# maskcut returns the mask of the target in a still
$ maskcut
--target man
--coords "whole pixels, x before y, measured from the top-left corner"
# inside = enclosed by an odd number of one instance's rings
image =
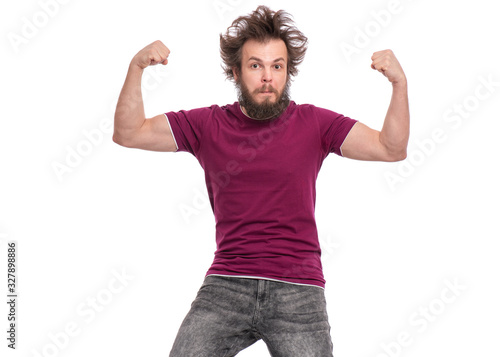
[[[168,63],[169,49],[158,40],[137,53],[132,60],[116,109],[113,140],[122,146],[157,151],[185,151],[193,154],[204,168],[208,194],[216,222],[216,250],[214,260],[196,297],[178,332],[170,356],[233,356],[259,339],[263,339],[273,357],[332,356],[333,349],[327,315],[319,244],[314,216],[316,178],[323,160],[332,152],[344,157],[361,160],[396,161],[404,159],[409,135],[409,116],[406,76],[391,50],[376,52],[372,58],[372,68],[384,74],[393,85],[392,99],[381,131],[376,131],[357,121],[329,110],[306,104],[299,105],[289,99],[289,85],[305,55],[307,39],[294,25],[287,13],[259,6],[252,14],[236,19],[220,39],[225,73],[238,87],[238,101],[230,105],[169,112],[150,118],[145,117],[140,89],[142,72],[147,66]]]

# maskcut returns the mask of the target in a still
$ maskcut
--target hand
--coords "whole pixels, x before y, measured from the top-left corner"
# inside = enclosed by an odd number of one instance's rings
[[[141,69],[145,69],[147,67],[151,65],[155,65],[160,63],[164,65],[168,64],[168,58],[170,51],[161,41],[157,40],[144,48],[136,54],[132,60],[132,64],[138,65]]]
[[[375,52],[371,58],[372,60],[371,68],[377,70],[383,74],[393,84],[406,82],[406,77],[402,68],[400,64],[396,58],[392,50],[385,50],[381,51]]]

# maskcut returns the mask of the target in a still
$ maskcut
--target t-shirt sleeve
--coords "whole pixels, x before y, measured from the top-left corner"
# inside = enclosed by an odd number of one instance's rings
[[[177,151],[182,151],[192,153],[196,158],[200,149],[205,126],[212,110],[208,108],[202,108],[187,110],[181,110],[177,112],[172,111],[165,114],[177,147]]]
[[[317,107],[313,107],[319,123],[321,138],[321,144],[325,153],[334,153],[342,157],[341,147],[345,139],[356,122],[358,121],[351,118],[327,109]]]

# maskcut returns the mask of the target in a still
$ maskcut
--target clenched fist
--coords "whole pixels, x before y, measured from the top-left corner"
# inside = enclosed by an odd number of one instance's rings
[[[157,40],[144,48],[136,54],[132,60],[132,64],[138,65],[142,70],[151,65],[155,65],[160,63],[164,65],[168,64],[168,58],[170,51],[161,41]]]
[[[384,50],[382,51],[375,52],[371,58],[372,60],[371,68],[380,72],[393,84],[398,83],[403,83],[406,81],[406,77],[402,68],[399,62],[396,58],[392,50]]]

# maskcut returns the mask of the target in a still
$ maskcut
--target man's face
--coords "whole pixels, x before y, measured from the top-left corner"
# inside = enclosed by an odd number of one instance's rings
[[[279,39],[271,39],[264,43],[253,40],[246,41],[242,49],[241,73],[238,73],[237,68],[233,69],[235,79],[238,90],[239,101],[245,113],[252,118],[261,120],[273,118],[279,116],[287,107],[289,103],[289,83],[287,73],[287,49],[283,40]]]

